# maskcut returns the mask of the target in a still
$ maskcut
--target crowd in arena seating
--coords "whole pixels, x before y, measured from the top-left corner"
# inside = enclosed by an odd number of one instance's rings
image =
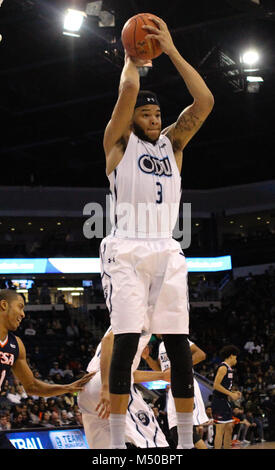
[[[219,351],[226,344],[234,344],[241,350],[234,376],[234,387],[242,392],[242,398],[234,403],[235,429],[233,433],[237,440],[251,442],[256,440],[275,439],[275,272],[271,267],[264,275],[252,275],[232,281],[234,291],[231,295],[223,300],[221,308],[215,307],[210,303],[208,307],[199,307],[191,306],[190,315],[190,337],[207,355],[206,360],[196,366],[195,371],[208,380],[213,381],[217,367],[220,362]],[[107,311],[99,308],[87,313],[87,320],[72,319],[67,308],[62,311],[53,310],[42,312],[32,312],[27,314],[16,334],[21,337],[26,347],[28,363],[36,377],[50,383],[68,383],[80,377],[85,371],[99,341],[109,325]],[[27,396],[22,385],[11,375],[0,393],[0,429],[19,429],[33,427],[81,426],[82,422],[75,395],[69,394],[60,397],[46,398]],[[156,354],[158,341],[153,335],[151,343],[152,355]],[[165,406],[158,408],[158,418],[164,420]],[[211,414],[211,394],[208,410]]]

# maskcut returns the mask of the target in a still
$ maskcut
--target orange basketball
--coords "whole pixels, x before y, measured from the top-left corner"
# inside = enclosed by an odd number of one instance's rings
[[[142,28],[143,25],[147,25],[152,26],[156,28],[158,26],[151,20],[149,20],[149,17],[160,19],[155,15],[148,13],[141,13],[132,17],[124,24],[121,35],[122,43],[125,49],[130,56],[137,57],[141,59],[150,60],[155,58],[159,56],[162,52],[159,41],[155,39],[145,39],[145,35],[150,34],[150,32]]]

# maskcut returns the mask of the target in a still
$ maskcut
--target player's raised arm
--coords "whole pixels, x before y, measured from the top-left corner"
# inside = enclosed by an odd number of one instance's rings
[[[194,100],[192,104],[184,109],[174,124],[165,129],[165,132],[172,142],[175,153],[182,150],[199,129],[213,108],[214,102],[214,98],[200,74],[184,59],[176,48],[166,24],[162,19],[151,18],[156,24],[156,28],[149,26],[143,26],[148,32],[147,38],[155,38],[160,42],[163,52],[167,54],[186,84],[187,88]]]
[[[119,93],[111,118],[107,125],[105,130],[103,144],[106,158],[107,168],[107,175],[109,172],[108,167],[115,165],[110,164],[110,160],[114,158],[112,152],[115,146],[120,144],[120,142],[129,132],[137,96],[139,91],[140,84],[138,68],[138,61],[137,63],[125,52],[125,61],[120,78]]]

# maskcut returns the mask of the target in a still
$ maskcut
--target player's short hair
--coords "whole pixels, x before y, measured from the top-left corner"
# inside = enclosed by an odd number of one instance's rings
[[[15,291],[17,290],[11,289],[1,289],[0,292],[0,302],[1,300],[5,300],[9,303],[13,301],[14,300],[16,300],[19,295],[20,297],[20,294]]]
[[[240,352],[240,350],[234,345],[226,345],[220,350],[219,354],[222,360],[223,360],[231,356],[231,355],[235,355],[238,356]]]

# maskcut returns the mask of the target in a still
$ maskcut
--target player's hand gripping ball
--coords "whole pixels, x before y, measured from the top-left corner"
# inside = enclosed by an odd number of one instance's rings
[[[134,57],[145,60],[151,60],[159,56],[163,52],[160,45],[159,41],[153,38],[149,39],[144,38],[149,34],[147,30],[142,28],[142,26],[147,25],[152,27],[157,28],[156,23],[148,18],[155,18],[159,20],[158,16],[148,13],[141,13],[132,17],[124,24],[121,35],[122,43],[129,56]]]

